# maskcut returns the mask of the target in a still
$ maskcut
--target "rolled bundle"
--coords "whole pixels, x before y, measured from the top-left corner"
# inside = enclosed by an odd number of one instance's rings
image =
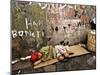
[[[88,50],[95,52],[96,52],[96,34],[95,30],[90,30],[88,33],[88,37],[87,44]]]

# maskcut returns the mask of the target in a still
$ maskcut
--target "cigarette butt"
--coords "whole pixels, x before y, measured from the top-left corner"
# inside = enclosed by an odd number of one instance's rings
[[[14,64],[17,63],[19,60],[15,60],[10,63]]]
[[[23,58],[20,58],[20,60],[25,60],[24,56]]]
[[[25,59],[30,59],[31,57],[32,56],[29,56],[25,57]]]

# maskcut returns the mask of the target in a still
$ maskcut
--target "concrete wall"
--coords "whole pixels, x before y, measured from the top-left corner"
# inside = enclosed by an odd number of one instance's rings
[[[75,44],[81,42],[86,42],[87,34],[88,30],[92,27],[90,27],[90,22],[93,18],[95,13],[94,7],[90,6],[78,5],[66,5],[62,4],[64,5],[60,4],[50,4],[50,7],[52,8],[47,9],[48,17],[48,26],[47,24],[48,32],[47,30],[48,34],[46,35],[52,39],[48,42],[54,43],[52,44],[57,44],[61,41],[69,42],[69,44],[72,44],[70,45]],[[88,10],[91,9],[90,11]]]

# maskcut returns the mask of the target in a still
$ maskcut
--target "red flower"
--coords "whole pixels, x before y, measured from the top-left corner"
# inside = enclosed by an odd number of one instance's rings
[[[34,52],[33,54],[32,52],[31,59],[33,62],[34,62],[38,60],[42,55],[42,53],[38,52]]]

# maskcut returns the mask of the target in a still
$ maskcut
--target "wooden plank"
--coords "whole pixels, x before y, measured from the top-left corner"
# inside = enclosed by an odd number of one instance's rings
[[[35,66],[34,65],[34,69],[36,69],[42,67],[53,64],[59,61],[57,60],[59,59],[51,59],[53,60],[49,60],[41,63]]]
[[[69,48],[71,52],[72,52],[75,54],[68,56],[71,57],[83,55],[89,53],[87,50],[78,45],[73,45],[75,46],[72,46]]]
[[[70,46],[70,48],[69,48],[71,52],[75,53],[74,54],[69,56],[70,58],[73,57],[82,55],[90,53],[87,51],[87,50],[78,45],[73,45],[75,46]],[[49,65],[53,64],[59,61],[58,59],[53,59],[51,60],[47,60],[49,61],[42,62],[39,64],[35,66],[34,65],[34,69],[35,69]]]

